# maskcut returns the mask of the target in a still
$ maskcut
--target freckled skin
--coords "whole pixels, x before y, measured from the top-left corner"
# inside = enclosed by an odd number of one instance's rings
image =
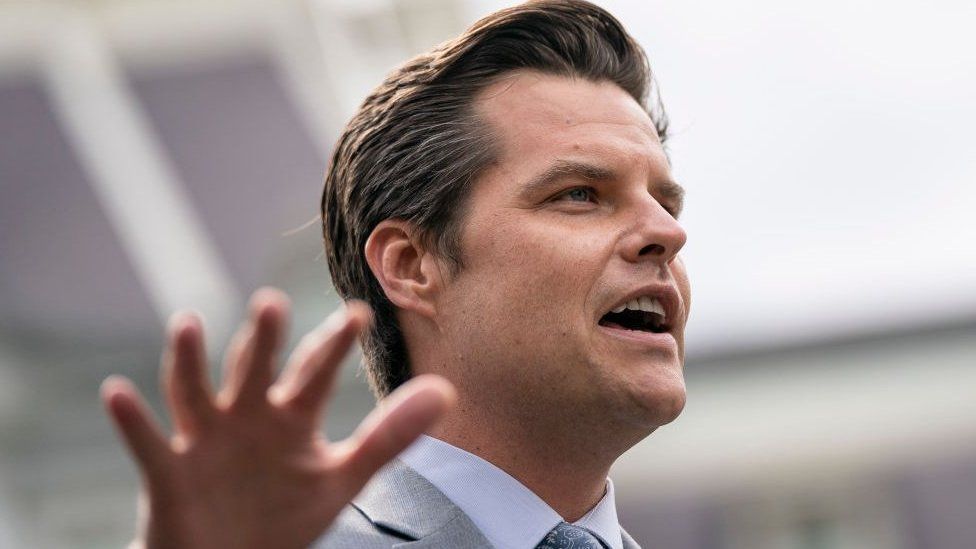
[[[482,455],[520,480],[552,504],[568,497],[551,479],[560,469],[576,478],[590,478],[599,487],[613,461],[629,447],[678,415],[685,403],[683,329],[691,294],[683,263],[675,256],[687,237],[676,220],[654,196],[655,182],[670,179],[668,162],[648,116],[632,98],[616,85],[523,72],[497,83],[482,93],[477,109],[498,136],[502,157],[474,184],[460,241],[465,266],[457,276],[446,281],[436,301],[436,337],[417,336],[424,343],[413,346],[416,368],[425,372],[425,360],[432,359],[458,387],[461,405],[434,434],[465,448],[477,448]],[[630,291],[652,281],[676,286],[683,301],[679,318],[670,319],[676,326],[674,344],[660,348],[641,347],[610,337],[596,325],[600,316]],[[547,169],[556,158],[612,165],[622,176],[601,186],[598,204],[583,204],[549,195],[589,183],[573,179],[542,195],[524,196],[525,183]],[[551,457],[565,451],[575,455],[567,464],[556,463]],[[653,256],[639,254],[653,244],[667,251]],[[581,436],[592,443],[584,453],[577,447]]]

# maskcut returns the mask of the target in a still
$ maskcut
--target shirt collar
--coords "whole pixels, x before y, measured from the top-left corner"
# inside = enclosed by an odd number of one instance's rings
[[[495,547],[517,549],[534,549],[550,530],[564,520],[550,506],[517,480],[486,460],[433,437],[422,435],[416,442],[399,456],[402,461],[426,478],[466,514]],[[574,524],[589,529],[612,549],[622,549],[623,545],[614,500],[613,483],[608,479],[606,492],[598,504]]]

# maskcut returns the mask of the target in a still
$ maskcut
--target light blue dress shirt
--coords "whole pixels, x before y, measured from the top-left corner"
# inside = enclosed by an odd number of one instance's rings
[[[399,456],[402,461],[427,479],[463,511],[497,549],[534,549],[550,530],[563,521],[562,517],[540,498],[517,480],[486,460],[433,437],[423,435]],[[614,501],[613,483],[608,479],[606,493],[597,505],[573,524],[590,530],[612,549],[624,549]]]

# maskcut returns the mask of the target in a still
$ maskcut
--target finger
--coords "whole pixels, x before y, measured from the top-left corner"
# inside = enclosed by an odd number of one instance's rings
[[[322,408],[333,385],[338,369],[358,335],[369,321],[370,315],[368,306],[358,300],[349,303],[342,309],[335,312],[318,328],[306,336],[293,353],[286,366],[281,379],[274,389],[272,397],[276,403],[302,410],[311,415],[317,417]]]
[[[229,342],[224,355],[222,371],[222,381],[220,393],[218,395],[217,401],[223,404],[227,404],[230,399],[230,393],[236,391],[236,388],[242,383],[236,378],[241,374],[236,367],[240,360],[246,343],[250,338],[253,331],[252,323],[250,319],[246,319],[237,329]]]
[[[292,354],[273,392],[274,401],[315,412],[324,401],[334,381],[336,371],[359,333],[368,322],[370,317],[368,306],[358,301],[352,301],[333,313],[315,329],[304,336]]]
[[[327,342],[329,338],[334,336],[347,323],[348,315],[344,306],[334,311],[322,322],[303,336],[291,354],[276,383],[275,391],[281,395],[284,389],[292,387],[310,373],[309,369],[313,363],[311,359],[313,354],[320,351]]]
[[[213,419],[214,409],[212,394],[207,372],[206,357],[204,347],[202,325],[198,316],[191,312],[174,314],[170,319],[168,332],[169,342],[163,356],[163,384],[176,429],[179,433],[192,436],[209,425]]]
[[[455,389],[448,381],[439,376],[427,374],[414,378],[392,393],[363,422],[354,434],[336,451],[340,456],[338,466],[343,477],[349,479],[351,490],[355,493],[385,464],[391,460],[408,446],[448,410],[453,406],[457,398]]]
[[[117,429],[144,476],[149,479],[157,479],[165,473],[172,453],[168,441],[162,433],[152,415],[138,391],[127,379],[112,375],[102,383],[101,390],[102,400],[108,414],[112,419]]]
[[[230,401],[232,406],[238,408],[250,408],[267,402],[266,395],[274,374],[275,357],[285,338],[285,326],[289,308],[289,301],[286,295],[274,288],[262,288],[254,293],[250,304],[252,330],[245,340],[237,364],[231,364],[233,385],[230,390]]]

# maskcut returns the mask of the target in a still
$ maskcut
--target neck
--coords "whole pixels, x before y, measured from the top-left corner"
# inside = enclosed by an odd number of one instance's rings
[[[594,507],[605,494],[608,472],[615,459],[635,441],[627,443],[625,448],[618,450],[589,436],[587,428],[581,431],[586,444],[580,444],[580,433],[548,425],[539,425],[538,418],[516,418],[496,413],[485,415],[465,407],[463,402],[429,434],[478,456],[498,467],[520,482],[544,501],[568,522],[576,521]]]

